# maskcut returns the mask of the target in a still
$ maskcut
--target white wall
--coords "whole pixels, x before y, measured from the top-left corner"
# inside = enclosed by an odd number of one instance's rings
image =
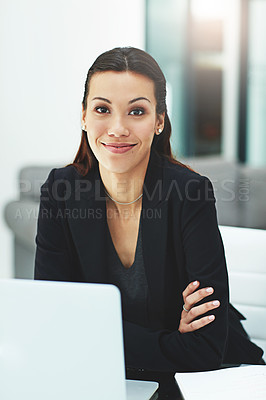
[[[77,150],[80,138],[80,114],[84,83],[89,66],[100,53],[117,46],[132,46],[144,48],[145,29],[144,0],[127,1],[123,0],[103,0],[99,1],[81,0],[0,0],[0,141],[0,156],[1,178],[0,203],[1,216],[0,221],[0,277],[8,277],[12,275],[12,236],[3,219],[3,208],[6,203],[18,197],[17,177],[19,169],[24,166],[34,164],[63,165],[72,161]]]

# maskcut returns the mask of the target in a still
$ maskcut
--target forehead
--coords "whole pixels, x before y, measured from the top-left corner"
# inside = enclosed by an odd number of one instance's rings
[[[110,99],[110,100],[116,96],[130,100],[130,99],[140,97],[147,97],[151,101],[155,103],[154,82],[146,76],[129,71],[118,72],[114,71],[106,71],[102,72],[98,72],[93,75],[90,80],[88,97],[91,98],[95,96],[104,97]]]

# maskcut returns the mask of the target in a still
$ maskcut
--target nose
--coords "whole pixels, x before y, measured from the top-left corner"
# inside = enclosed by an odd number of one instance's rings
[[[115,117],[117,118],[113,119],[113,123],[108,130],[108,136],[114,137],[127,136],[129,135],[129,131],[121,117]]]

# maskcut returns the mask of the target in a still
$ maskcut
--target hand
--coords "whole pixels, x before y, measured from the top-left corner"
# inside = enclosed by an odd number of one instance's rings
[[[193,306],[197,303],[214,292],[214,289],[210,287],[201,289],[195,291],[199,286],[200,282],[196,281],[195,282],[191,282],[183,292],[184,307],[189,311],[183,310],[181,314],[180,324],[178,329],[180,333],[192,332],[201,328],[214,321],[215,317],[214,315],[206,316],[196,320],[194,319],[204,314],[208,311],[216,308],[220,306],[220,302],[217,300],[205,303],[198,306]]]

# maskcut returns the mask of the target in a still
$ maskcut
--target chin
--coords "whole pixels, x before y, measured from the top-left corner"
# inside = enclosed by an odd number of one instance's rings
[[[112,157],[111,159],[107,159],[102,157],[102,160],[99,160],[100,164],[108,171],[112,173],[122,174],[125,173],[131,173],[140,168],[142,163],[146,164],[147,160],[149,156],[149,152],[145,157],[141,157],[137,160],[135,156],[133,161],[133,159],[129,160],[124,160],[118,156]]]
[[[105,169],[110,172],[120,174],[132,172],[136,167],[139,164],[134,163],[134,165],[131,163],[126,162],[122,160],[117,160],[113,161],[107,160],[109,161],[104,160],[103,162],[100,162]]]

